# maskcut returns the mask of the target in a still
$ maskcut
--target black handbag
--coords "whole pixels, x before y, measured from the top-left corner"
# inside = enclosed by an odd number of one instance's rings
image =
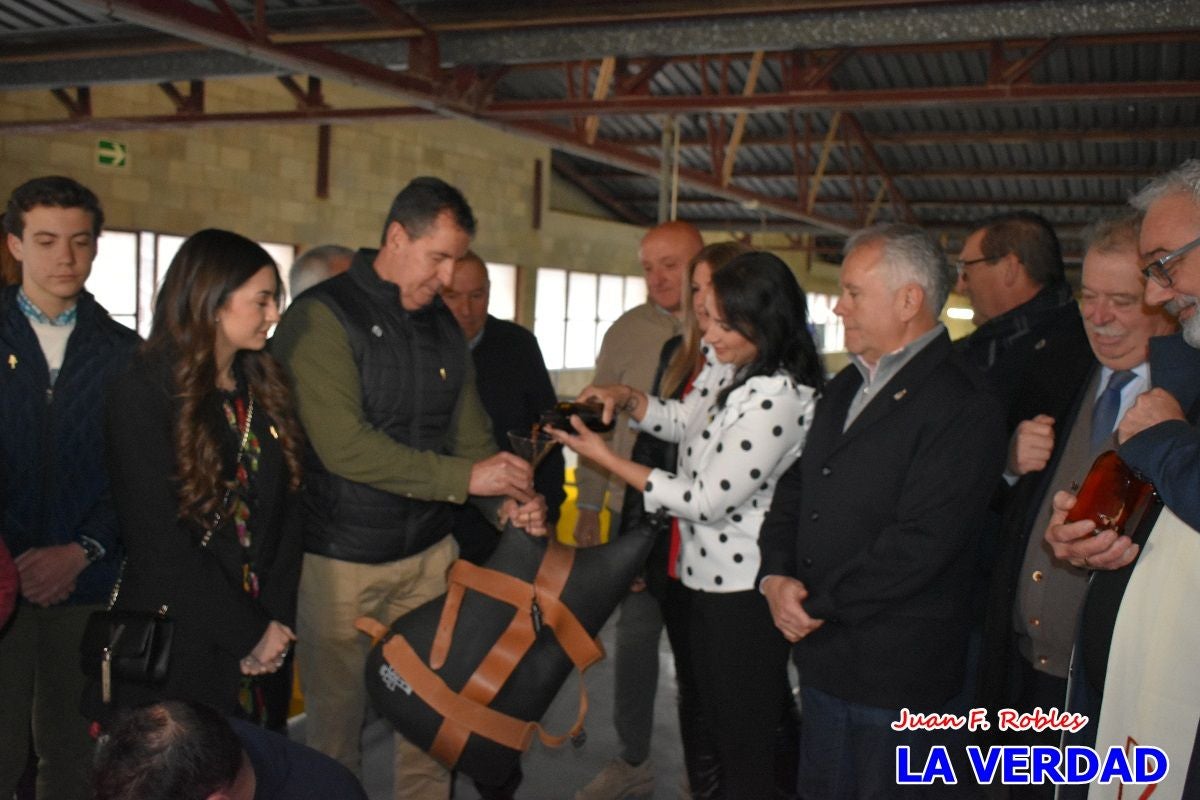
[[[86,676],[100,681],[102,702],[107,706],[112,700],[112,681],[114,677],[122,681],[151,686],[164,684],[169,671],[174,622],[167,615],[168,608],[164,604],[155,612],[114,609],[121,588],[126,562],[122,561],[120,572],[111,592],[107,608],[93,613],[89,616],[80,645],[81,669]],[[207,547],[211,529],[200,544]]]
[[[93,612],[89,617],[80,646],[82,671],[88,676],[100,680],[102,701],[106,705],[112,702],[112,679],[149,686],[160,685],[166,681],[169,672],[174,626],[173,620],[167,615],[168,608],[165,604],[155,612],[135,610],[115,610],[127,562],[123,560],[117,580],[113,587],[106,610]],[[239,461],[247,449],[255,407],[254,396],[251,391],[245,422],[237,455]],[[207,548],[215,531],[222,525],[223,515],[217,511],[197,545],[202,549]],[[229,507],[230,495],[227,491],[223,507]]]
[[[147,685],[159,685],[165,682],[168,674],[174,623],[166,614],[166,606],[155,613],[143,611],[111,609],[93,612],[89,617],[81,644],[81,666],[86,675],[101,682],[101,694],[104,704],[111,702],[113,679]]]

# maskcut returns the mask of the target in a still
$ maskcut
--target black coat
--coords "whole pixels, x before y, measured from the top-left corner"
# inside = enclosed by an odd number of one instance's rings
[[[1052,414],[1055,408],[1064,409],[1078,386],[1068,376],[1081,364],[1091,364],[1093,359],[1077,304],[1072,298],[1068,287],[1045,288],[1035,298],[1003,315],[986,323],[969,336],[954,343],[955,349],[984,374],[990,386],[1005,405],[1008,432],[1012,432],[1020,422],[1042,413]]]
[[[1095,361],[1076,302],[1066,287],[1044,288],[1034,299],[983,325],[970,336],[955,342],[954,347],[972,364],[983,371],[989,386],[1005,406],[1007,434],[1011,437],[1020,422],[1045,413],[1060,423],[1074,406],[1076,395]],[[1027,513],[1027,506],[1036,490],[1035,480],[1011,488],[1002,480],[997,481],[989,512],[981,521],[981,536],[976,563],[977,581],[990,586],[998,570],[1007,571],[1006,559],[1010,561],[1014,521],[1008,517]],[[983,588],[971,602],[978,626],[997,609]]]
[[[472,351],[477,386],[481,401],[491,421],[495,443],[500,450],[513,452],[507,433],[511,430],[529,431],[542,412],[554,406],[557,398],[536,339],[531,332],[517,324],[495,318],[489,315],[480,340]],[[474,505],[468,504],[455,508],[453,531],[463,557],[481,564],[495,548],[500,533]],[[561,447],[555,446],[536,470],[534,481],[536,491],[544,496],[548,507],[547,523],[552,527],[559,517],[560,507],[565,499],[564,478],[565,463]]]
[[[1002,469],[1005,440],[1002,409],[975,371],[954,354],[945,332],[913,357],[843,433],[843,427],[851,400],[863,383],[859,371],[851,364],[831,381],[818,405],[801,458],[780,481],[760,537],[764,560],[760,575],[796,576],[810,592],[804,603],[807,614],[826,623],[795,646],[795,659],[804,683],[848,701],[886,708],[934,709],[962,690],[969,623],[969,595],[980,589],[973,584],[977,524]]]
[[[153,611],[165,604],[176,625],[167,685],[148,692],[136,686],[118,686],[115,700],[118,706],[170,696],[205,702],[227,713],[235,707],[240,678],[239,661],[256,646],[271,619],[293,626],[302,552],[298,498],[287,489],[289,479],[278,439],[271,434],[272,420],[260,404],[254,411],[252,426],[262,448],[256,480],[258,499],[250,524],[260,547],[256,561],[262,591],[255,601],[240,588],[241,553],[231,521],[215,529],[207,548],[199,545],[204,530],[178,519],[177,472],[173,431],[178,422],[178,406],[171,396],[169,368],[164,361],[139,356],[114,383],[109,398],[106,429],[113,496],[128,557],[117,607]],[[229,476],[232,472],[237,445],[230,436],[222,448]],[[220,413],[219,402],[214,399],[213,413]]]

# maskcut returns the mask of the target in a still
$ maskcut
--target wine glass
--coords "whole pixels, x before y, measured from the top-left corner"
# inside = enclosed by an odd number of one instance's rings
[[[557,443],[556,441],[538,427],[527,429],[510,430],[507,434],[514,453],[529,462],[535,470]]]

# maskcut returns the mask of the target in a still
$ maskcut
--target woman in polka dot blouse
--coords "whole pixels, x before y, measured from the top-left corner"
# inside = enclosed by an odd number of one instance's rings
[[[773,732],[791,699],[786,670],[789,645],[774,626],[765,600],[754,585],[759,565],[758,533],[778,479],[799,457],[822,378],[821,362],[808,329],[804,295],[787,265],[767,252],[741,255],[713,276],[711,290],[702,302],[711,320],[704,337],[706,364],[685,400],[654,399],[628,386],[589,387],[579,396],[604,402],[607,417],[617,410],[627,412],[636,428],[680,445],[676,471],[649,468],[613,454],[604,440],[574,420],[574,432],[552,431],[556,439],[643,492],[647,511],[664,508],[679,518],[681,537],[678,574],[690,593],[692,656],[705,713],[720,754],[727,798],[757,798],[774,796]]]

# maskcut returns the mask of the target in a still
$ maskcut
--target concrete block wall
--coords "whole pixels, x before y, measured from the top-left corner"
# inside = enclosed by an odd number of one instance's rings
[[[549,267],[623,274],[639,274],[636,252],[642,229],[581,214],[554,210],[551,201],[550,151],[546,145],[469,122],[420,120],[333,125],[328,199],[316,198],[317,130],[313,125],[256,125],[152,131],[122,131],[44,135],[0,135],[0,193],[33,176],[54,173],[70,175],[94,189],[103,201],[110,228],[186,235],[205,227],[223,227],[260,240],[294,244],[300,248],[335,241],[350,246],[377,246],[385,214],[396,191],[414,175],[435,174],[462,189],[481,223],[474,247],[486,259],[520,266],[517,320],[532,328],[537,267]],[[206,87],[206,108],[211,112],[292,110],[295,101],[273,78],[210,82]],[[97,116],[172,114],[175,108],[156,86],[103,86],[92,89],[92,106]],[[837,293],[837,267],[818,262],[809,271],[801,253],[788,249],[785,237],[753,232],[755,247],[777,248],[807,291]],[[65,118],[67,112],[49,92],[0,92],[0,121]],[[325,97],[336,108],[389,103],[365,91],[326,82]],[[119,141],[128,148],[128,162],[122,169],[98,164],[97,144],[101,138]],[[542,172],[541,227],[533,229],[535,164]],[[561,390],[568,392],[591,376],[587,372],[565,376]],[[579,203],[564,197],[563,207],[581,211]],[[708,241],[726,239],[726,234],[705,234]],[[970,324],[950,321],[954,329]]]
[[[187,235],[206,226],[228,228],[260,240],[294,244],[301,248],[328,242],[376,247],[391,198],[412,176],[438,175],[464,191],[480,222],[474,248],[486,259],[521,266],[518,320],[532,327],[535,268],[547,266],[598,272],[637,273],[636,246],[642,232],[632,227],[550,210],[549,147],[468,122],[420,120],[333,125],[328,199],[316,198],[317,130],[313,125],[256,125],[153,131],[122,131],[44,135],[0,135],[0,192],[6,194],[21,181],[43,174],[67,174],[89,186],[101,197],[110,228]],[[205,100],[209,112],[293,109],[294,101],[274,79],[263,78],[208,83]],[[174,107],[156,86],[94,87],[91,102],[97,116],[171,114]],[[66,111],[48,91],[0,93],[0,121],[65,118]],[[326,98],[335,108],[387,103],[361,90],[325,83]],[[128,148],[127,165],[121,168],[100,165],[96,156],[99,139],[117,140]],[[541,229],[533,229],[535,168],[542,169]]]

